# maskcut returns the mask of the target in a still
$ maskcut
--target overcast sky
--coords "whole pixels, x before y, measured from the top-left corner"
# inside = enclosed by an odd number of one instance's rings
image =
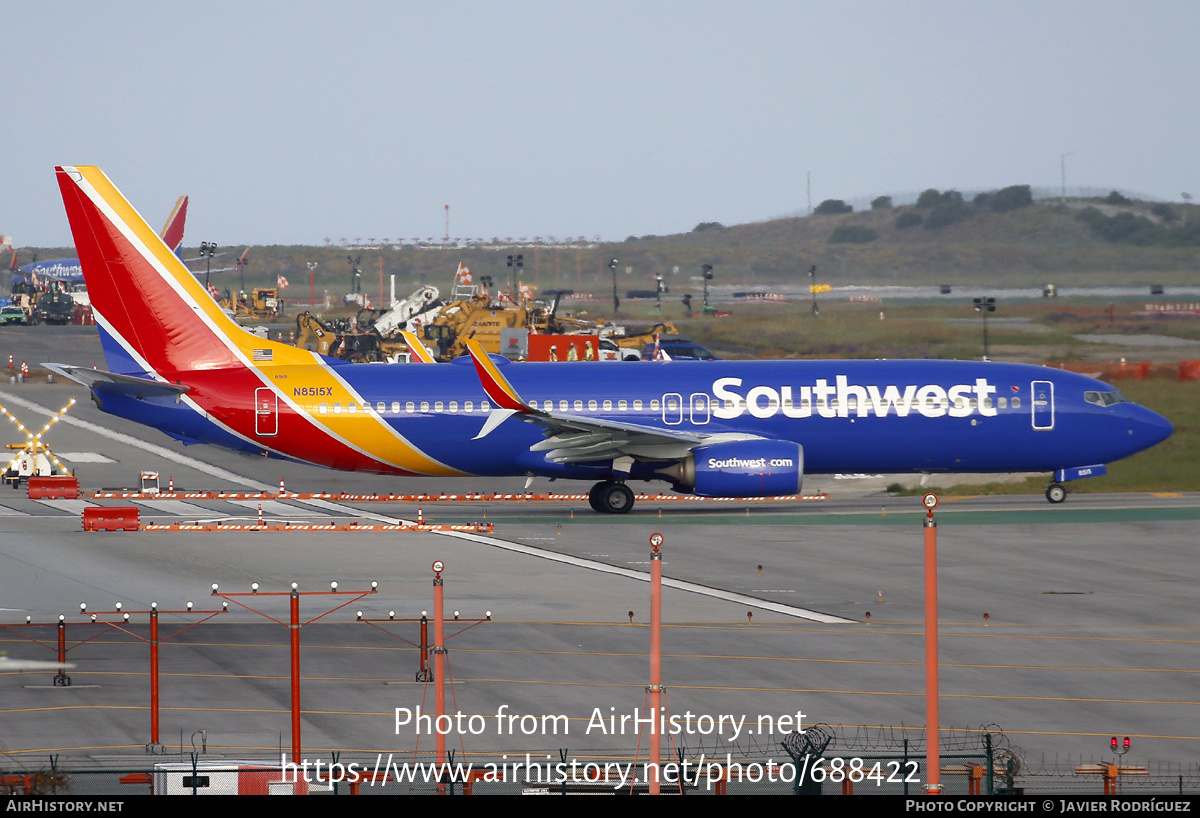
[[[1,5],[3,114],[0,230],[21,247],[71,243],[52,169],[57,164],[98,164],[157,229],[180,193],[191,194],[187,244],[320,244],[326,239],[442,237],[449,204],[451,237],[603,237],[684,232],[703,220],[734,224],[805,212],[809,171],[814,202],[934,188],[977,190],[1016,184],[1057,187],[1065,152],[1068,186],[1110,186],[1178,202],[1182,191],[1200,194],[1197,162],[1200,5],[1192,0],[1125,2],[698,2],[251,2],[8,2]]]

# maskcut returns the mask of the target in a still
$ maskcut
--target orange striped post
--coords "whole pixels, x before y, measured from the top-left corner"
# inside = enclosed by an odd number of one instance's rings
[[[661,761],[661,712],[662,686],[661,672],[662,654],[662,558],[660,547],[663,541],[663,536],[656,532],[649,537],[652,546],[651,561],[651,625],[649,708],[653,720],[651,721],[650,759],[653,775],[649,780],[649,795],[660,795]]]

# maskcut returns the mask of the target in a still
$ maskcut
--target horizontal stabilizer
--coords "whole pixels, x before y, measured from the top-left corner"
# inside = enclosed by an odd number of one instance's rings
[[[168,383],[135,376],[64,364],[44,363],[42,366],[69,379],[100,392],[116,394],[130,395],[140,399],[148,397],[173,397],[177,399],[191,390],[187,385]]]

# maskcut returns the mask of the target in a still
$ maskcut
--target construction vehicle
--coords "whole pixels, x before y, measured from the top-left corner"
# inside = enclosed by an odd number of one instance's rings
[[[617,328],[621,331],[607,335],[608,339],[614,342],[619,348],[619,356],[616,360],[627,361],[638,361],[643,360],[642,353],[647,344],[653,344],[656,336],[678,336],[678,330],[672,322],[659,322],[644,331],[640,330],[632,334],[626,334],[625,328]]]
[[[33,303],[33,319],[35,323],[58,325],[64,325],[71,322],[76,303],[69,293],[53,287],[46,291],[38,292]]]
[[[436,360],[447,361],[466,354],[466,339],[478,340],[486,352],[501,355],[504,338],[512,336],[513,331],[525,331],[532,335],[609,334],[612,329],[601,332],[595,324],[567,316],[558,316],[559,300],[570,291],[548,291],[544,294],[553,298],[549,304],[534,300],[530,289],[522,285],[516,296],[506,291],[492,295],[487,286],[492,283],[490,277],[482,276],[479,284],[470,284],[470,271],[460,265],[454,292],[459,299],[439,310],[431,319],[412,329],[437,349]]]
[[[244,319],[270,321],[283,313],[284,302],[279,296],[278,288],[255,288],[248,294],[244,291],[240,291],[235,298],[227,287],[224,292],[224,298],[220,299],[221,306],[233,314],[236,319]]]
[[[297,347],[314,351],[323,356],[332,356],[334,346],[340,344],[341,337],[333,328],[328,326],[315,316],[308,312],[304,312],[297,315],[296,322],[297,330],[295,343]]]
[[[441,306],[439,289],[432,286],[423,286],[406,298],[397,302],[395,298],[395,280],[392,276],[392,293],[390,310],[382,311],[364,308],[358,312],[357,319],[360,326],[377,331],[382,337],[387,338],[400,330],[411,330],[413,320]]]
[[[373,329],[361,329],[356,320],[340,319],[327,323],[307,312],[297,315],[296,346],[314,351],[321,355],[339,358],[354,362],[396,362],[407,359],[408,346],[402,339],[384,338]]]
[[[37,287],[29,282],[17,282],[12,285],[11,296],[11,305],[18,307],[25,313],[26,323],[32,323],[34,307],[38,291]]]

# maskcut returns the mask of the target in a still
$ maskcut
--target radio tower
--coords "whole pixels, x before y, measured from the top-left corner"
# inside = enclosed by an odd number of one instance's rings
[[[450,240],[449,217],[450,219],[450,207],[448,204],[444,206],[445,212],[445,229],[444,244],[449,244]]]

